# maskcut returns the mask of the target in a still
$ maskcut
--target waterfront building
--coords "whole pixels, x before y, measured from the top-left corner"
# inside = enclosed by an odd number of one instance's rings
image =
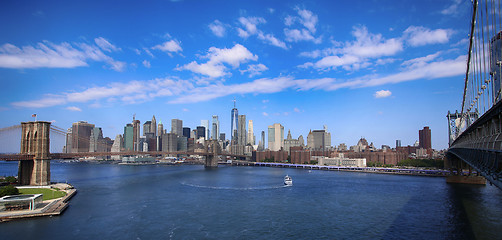
[[[134,143],[133,138],[134,132],[133,125],[131,124],[127,124],[124,128],[123,141],[124,139],[124,147],[126,151],[133,151],[134,149]]]
[[[167,152],[173,152],[177,151],[178,142],[177,141],[177,135],[174,133],[164,133],[162,136],[162,151]]]
[[[401,147],[401,140],[396,140],[396,149],[399,147]]]
[[[205,132],[204,137],[205,135],[205,140],[208,140],[210,138],[210,134],[208,133],[210,133],[209,128],[210,130],[209,125],[209,120],[201,120],[201,127],[202,125],[205,129]]]
[[[367,140],[363,137],[361,137],[356,146],[351,146],[351,151],[357,152],[361,152],[366,151],[369,149],[369,145]]]
[[[196,140],[201,139],[199,138],[204,138],[205,140],[205,135],[206,131],[204,126],[197,126],[196,129]]]
[[[230,140],[233,141],[237,141],[238,117],[238,110],[236,107],[236,101],[234,98],[234,107],[231,111],[231,131],[230,136],[231,136]]]
[[[318,165],[323,166],[329,166],[350,167],[366,167],[366,159],[364,158],[347,158],[342,155],[344,154],[339,154],[342,156],[331,158],[320,156],[318,157],[314,156],[310,159],[314,160],[318,160]]]
[[[247,140],[247,144],[254,145],[255,145],[256,140],[255,137],[253,129],[253,120],[249,120],[248,123],[248,127]]]
[[[156,120],[154,115],[153,114],[150,126],[150,132],[153,133],[153,138],[156,138],[157,134],[157,125]]]
[[[187,138],[183,136],[179,136],[181,137],[177,137],[177,151],[187,151],[188,147],[188,138]]]
[[[246,125],[246,115],[238,115],[238,125],[237,140],[237,145],[241,146],[245,146],[247,142],[246,140],[247,136]]]
[[[164,131],[163,125],[161,120],[160,120],[158,125],[157,132],[157,136],[163,136],[161,135],[165,132]]]
[[[339,143],[338,150],[339,151],[347,151],[347,145],[345,143],[341,143],[340,145]]]
[[[213,140],[217,140],[219,139],[220,131],[220,125],[219,120],[217,115],[213,115],[212,118],[212,138]]]
[[[71,153],[72,151],[72,128],[68,128],[67,131],[66,140],[66,144],[63,152],[67,153]]]
[[[261,140],[259,142],[258,146],[258,150],[261,151],[265,150],[265,131],[261,131]]]
[[[102,129],[99,127],[93,127],[91,131],[91,135],[89,139],[89,152],[104,152],[106,151],[106,147],[104,146]]]
[[[141,145],[140,144],[140,121],[135,119],[135,114],[133,117],[133,133],[134,151],[138,151],[142,150],[140,148]]]
[[[172,119],[171,124],[171,133],[177,134],[175,135],[177,136],[183,136],[183,124],[182,120],[178,119]]]
[[[95,126],[94,124],[90,124],[85,121],[79,121],[77,122],[72,124],[72,141],[71,145],[72,149],[72,153],[87,152],[89,152],[90,143],[89,139],[90,139],[91,132],[92,130]]]
[[[192,137],[190,133],[191,133],[191,129],[188,127],[183,127],[182,132],[183,130],[183,136],[187,138],[191,138]]]
[[[281,124],[277,123],[274,124],[269,126],[268,127],[268,147],[270,151],[278,151],[282,149],[283,147],[284,132],[284,128]]]
[[[283,143],[284,149],[284,150],[288,152],[288,154],[291,154],[290,148],[293,147],[302,147],[304,146],[303,137],[300,135],[298,139],[296,139],[292,138],[290,131],[291,130],[288,130],[288,134],[286,139],[284,139],[284,145]]]
[[[325,126],[325,129],[321,130],[316,130],[310,131],[307,137],[307,147],[314,150],[325,150],[330,148],[331,146],[331,135],[330,135]]]
[[[115,139],[113,143],[111,148],[111,152],[121,152],[123,149],[124,148],[123,143],[123,138],[121,134],[117,134]],[[116,155],[118,156],[112,156],[112,159],[117,160],[121,159],[120,158],[120,156]]]
[[[429,127],[427,126],[420,130],[419,131],[419,147],[422,148],[427,149],[431,149],[431,131]]]
[[[143,136],[146,136],[146,134],[151,132],[151,121],[146,121],[143,125]]]

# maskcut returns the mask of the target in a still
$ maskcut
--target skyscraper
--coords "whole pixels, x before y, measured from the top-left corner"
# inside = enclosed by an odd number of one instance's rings
[[[126,151],[133,151],[134,149],[134,142],[133,138],[134,134],[134,129],[132,124],[127,124],[124,128],[123,141],[124,139],[124,147]]]
[[[220,130],[219,132],[220,125],[219,120],[217,115],[213,115],[212,118],[212,139],[214,140],[218,140],[219,138]]]
[[[201,127],[202,125],[205,129],[205,138],[206,140],[210,138],[210,133],[209,135],[210,131],[209,124],[209,120],[201,120]]]
[[[247,143],[246,138],[247,140],[246,122],[246,115],[238,115],[238,123],[237,140],[238,138],[237,144],[240,146],[245,146]]]
[[[183,136],[187,138],[191,138],[190,134],[191,130],[189,127],[183,127]]]
[[[177,135],[178,136],[182,136],[183,132],[182,133],[183,124],[182,120],[176,119],[172,119],[171,128],[171,133],[173,133]]]
[[[236,107],[236,101],[234,98],[234,107],[231,111],[231,131],[230,136],[231,136],[230,140],[232,141],[236,141],[237,143],[237,138],[238,120],[238,111]]]
[[[72,126],[72,145],[71,143],[73,153],[84,152],[89,152],[91,131],[95,126],[94,124],[90,124],[85,121],[78,121],[80,122],[73,123]]]
[[[274,124],[268,127],[268,148],[272,151],[280,151],[283,146],[284,132],[284,128],[281,124],[277,123]]]
[[[248,144],[255,145],[255,138],[253,130],[253,120],[249,120],[248,123],[247,141]]]
[[[151,132],[151,121],[146,121],[143,125],[143,136],[147,136],[146,135]]]
[[[154,114],[151,121],[150,130],[150,132],[154,134],[153,135],[155,138],[157,135],[157,125],[156,120]]]
[[[196,129],[196,139],[203,138],[205,138],[205,133],[206,131],[204,126],[197,126]]]
[[[132,121],[133,129],[133,140],[134,144],[133,144],[134,149],[132,150],[136,151],[140,151],[142,147],[141,145],[140,147],[140,121],[135,119],[135,114],[133,117],[133,123]]]
[[[158,126],[157,132],[157,136],[158,136],[162,137],[163,131],[163,125],[161,120],[160,119]]]
[[[63,152],[67,153],[71,153],[72,151],[72,128],[68,128],[67,130],[66,141],[65,151]]]
[[[262,131],[261,134],[261,142],[262,144],[261,149],[264,150],[265,148],[265,131]]]
[[[428,126],[427,126],[420,130],[419,131],[419,147],[422,148],[427,149],[431,149],[431,131]]]

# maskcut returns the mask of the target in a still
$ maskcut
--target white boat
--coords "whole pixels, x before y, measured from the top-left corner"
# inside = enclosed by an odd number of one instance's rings
[[[292,183],[292,178],[290,176],[286,175],[284,178],[284,185],[290,186],[294,183]]]

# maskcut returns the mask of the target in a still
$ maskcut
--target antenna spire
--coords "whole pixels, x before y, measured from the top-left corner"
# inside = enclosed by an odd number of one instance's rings
[[[233,101],[234,103],[234,108],[236,108],[236,101],[235,96]]]

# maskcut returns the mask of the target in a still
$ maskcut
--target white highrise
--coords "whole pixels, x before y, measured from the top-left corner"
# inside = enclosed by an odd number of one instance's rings
[[[272,151],[279,151],[283,147],[284,133],[284,128],[281,124],[277,123],[274,124],[268,127],[268,148]]]
[[[206,140],[210,138],[209,132],[210,134],[209,124],[209,120],[201,120],[201,126],[204,126],[205,128],[205,138]]]
[[[219,120],[217,115],[213,115],[212,118],[212,135],[211,135],[213,140],[218,140],[219,138],[220,133],[219,128],[220,130],[220,125]]]
[[[253,120],[249,120],[248,123],[248,130],[247,143],[253,145],[255,145],[255,138],[253,130]]]

